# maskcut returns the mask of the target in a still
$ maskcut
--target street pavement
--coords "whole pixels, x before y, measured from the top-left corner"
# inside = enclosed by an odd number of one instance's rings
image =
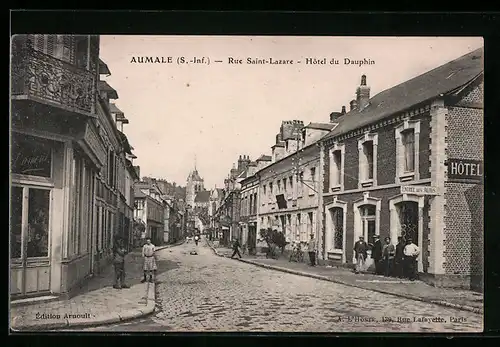
[[[16,306],[10,306],[10,324],[12,329],[20,331],[48,330],[97,325],[122,321],[139,317],[152,313],[155,307],[154,283],[140,283],[143,273],[143,259],[140,250],[136,250],[126,255],[126,281],[130,288],[118,290],[113,288],[114,280],[114,270],[111,264],[104,268],[102,272],[86,282],[70,299]],[[160,273],[177,265],[163,258],[158,263]]]
[[[128,322],[92,328],[79,329],[79,331],[113,331],[117,332],[134,331],[189,332],[225,332],[229,331],[274,332],[480,332],[483,328],[482,315],[349,286],[267,269],[235,260],[216,256],[204,241],[197,246],[191,243],[159,251],[159,258],[166,261],[156,285],[156,309],[153,315]],[[189,254],[193,249],[197,250],[197,255]]]

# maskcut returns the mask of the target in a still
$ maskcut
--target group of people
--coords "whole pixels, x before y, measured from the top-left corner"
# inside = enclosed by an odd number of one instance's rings
[[[127,251],[121,238],[118,238],[115,243],[113,250],[113,262],[115,274],[115,279],[113,288],[118,289],[123,289],[130,288],[130,286],[126,284],[125,277],[125,258]],[[152,283],[156,275],[157,266],[156,261],[155,245],[151,243],[151,239],[147,238],[145,243],[142,248],[143,266],[143,278],[140,283],[144,283],[148,281]]]
[[[418,246],[414,244],[411,238],[404,239],[400,236],[396,245],[392,244],[390,238],[386,237],[383,245],[379,236],[375,234],[373,245],[368,245],[361,235],[354,246],[354,250],[356,262],[355,271],[358,274],[365,266],[368,250],[371,249],[371,258],[373,259],[375,267],[375,273],[378,275],[384,275],[388,277],[408,278],[413,281],[417,278],[417,258],[420,253]]]

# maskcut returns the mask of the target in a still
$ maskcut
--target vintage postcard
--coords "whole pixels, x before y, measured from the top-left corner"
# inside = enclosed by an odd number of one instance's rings
[[[483,38],[477,37],[145,36],[25,34],[12,36],[11,52],[10,324],[12,331],[275,332],[483,332],[483,77]]]

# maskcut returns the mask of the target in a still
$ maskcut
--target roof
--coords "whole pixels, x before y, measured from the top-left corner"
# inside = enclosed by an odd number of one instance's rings
[[[141,189],[144,189],[144,187],[140,187],[136,186],[135,188],[134,186],[134,197],[137,198],[145,198],[146,196],[147,195],[143,193]]]
[[[271,148],[278,147],[285,147],[285,143],[281,141],[275,144],[276,145],[271,146]]]
[[[323,130],[325,130],[330,131],[334,129],[337,124],[338,123],[315,123],[311,122],[306,126],[304,128]]]
[[[100,80],[98,83],[98,87],[99,91],[104,91],[108,93],[110,99],[119,99],[117,91],[113,88],[105,81]]]
[[[334,137],[369,124],[387,117],[396,113],[404,111],[414,106],[430,100],[442,94],[446,94],[468,83],[483,73],[483,59],[484,49],[480,48],[467,54],[416,77],[379,93],[369,100],[369,105],[360,112],[356,110],[351,111],[339,118],[339,125],[322,139]]]
[[[203,180],[196,169],[194,169],[189,175],[188,179],[191,178],[193,180],[197,181],[201,181]]]
[[[124,115],[123,111],[120,110],[114,103],[110,103],[109,106],[110,112],[113,113],[120,114],[122,116]]]
[[[272,159],[272,157],[268,155],[262,155],[255,161],[271,161]]]
[[[124,147],[125,152],[129,154],[132,154],[131,149],[131,147],[128,140],[127,136],[122,132],[118,130],[118,133],[120,137],[120,141],[121,143]]]
[[[205,202],[209,202],[210,198],[210,191],[208,190],[205,190],[198,192],[196,195],[194,202],[204,203]]]
[[[100,58],[99,61],[99,74],[111,75],[111,73],[106,63],[104,63]]]

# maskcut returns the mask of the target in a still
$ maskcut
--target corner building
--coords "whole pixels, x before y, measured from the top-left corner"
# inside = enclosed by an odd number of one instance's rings
[[[376,233],[382,238],[390,237],[393,244],[397,243],[398,236],[411,237],[421,250],[418,260],[418,271],[421,279],[437,286],[483,290],[483,203],[484,195],[482,181],[483,137],[483,50],[479,49],[394,87],[379,93],[372,98],[364,75],[348,113],[339,118],[339,125],[321,141],[324,153],[323,184],[324,225],[323,232],[323,257],[327,263],[350,266],[354,263],[353,246],[361,234],[371,244]]]

